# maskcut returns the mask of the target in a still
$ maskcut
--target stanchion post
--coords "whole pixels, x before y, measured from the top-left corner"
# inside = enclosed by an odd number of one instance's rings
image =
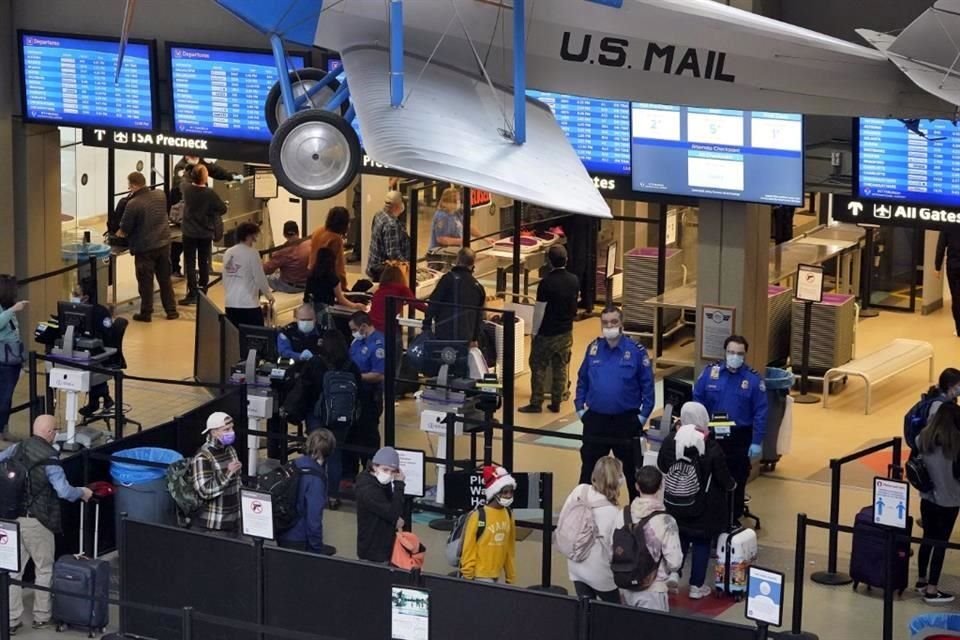
[[[513,470],[514,462],[514,433],[513,429],[515,417],[515,372],[516,344],[515,340],[516,330],[516,315],[514,311],[505,311],[502,315],[504,335],[503,340],[503,369],[502,374],[503,402],[502,415],[503,419],[502,440],[502,465],[509,470]]]
[[[893,578],[895,571],[895,567],[894,563],[896,556],[896,534],[892,529],[886,532],[885,546],[884,573],[883,608],[882,627],[882,640],[893,640],[893,618],[894,596]]]
[[[896,436],[893,440],[893,447],[892,462],[891,477],[898,480],[902,479],[903,475],[902,456],[902,438]]]
[[[553,474],[549,472],[540,473],[540,500],[543,513],[542,526],[543,541],[541,549],[542,553],[541,562],[541,583],[530,588],[534,590],[544,591],[563,595],[567,595],[567,590],[561,586],[552,586],[552,558],[553,554],[552,546],[553,508]]]
[[[264,569],[264,541],[260,538],[254,538],[255,567],[256,577],[256,618],[258,626],[262,627],[265,623],[265,608],[264,579],[265,574]],[[264,637],[262,631],[258,631],[257,636],[258,640],[263,640]]]
[[[127,560],[126,549],[126,531],[128,519],[128,512],[120,512],[120,525],[117,535],[117,549],[120,562],[119,597],[121,602],[126,602],[126,586],[125,569]],[[119,623],[119,633],[123,636],[127,630],[127,616],[126,607],[120,605],[118,609]]]
[[[801,404],[815,404],[820,401],[820,397],[814,394],[808,393],[809,377],[809,361],[813,302],[805,301],[804,306],[801,369],[800,392],[798,396],[794,397],[794,401]],[[829,387],[825,380],[824,384],[823,393],[829,394]]]
[[[803,597],[805,574],[805,555],[807,515],[800,512],[797,516],[796,545],[795,550],[793,596],[792,625],[790,631],[781,633],[778,637],[784,640],[819,640],[817,635],[801,631],[802,623]]]
[[[39,406],[37,376],[37,363],[38,361],[36,352],[30,351],[28,358],[28,371],[29,375],[28,384],[29,397],[30,401],[29,406],[29,416],[31,426],[39,414]]]
[[[125,419],[123,409],[123,374],[122,370],[117,370],[114,375],[115,393],[116,399],[114,407],[115,409],[115,419],[116,425],[115,429],[116,439],[118,440],[123,438],[124,424]]]
[[[183,607],[181,615],[181,636],[182,640],[193,640],[193,607]]]
[[[11,636],[9,620],[10,618],[9,594],[10,586],[10,577],[8,572],[4,571],[0,571],[0,640],[10,640]]]
[[[852,579],[849,575],[837,572],[838,538],[839,533],[837,529],[839,522],[841,474],[841,465],[838,459],[830,459],[831,476],[830,527],[828,534],[828,564],[827,571],[815,572],[810,579],[819,584],[834,586],[846,585],[852,583]]]
[[[388,296],[386,302],[386,309],[385,313],[386,321],[385,329],[386,355],[384,366],[386,371],[384,391],[384,441],[386,446],[394,446],[395,442],[396,404],[396,393],[395,380],[398,369],[396,365],[398,358],[396,347],[398,343],[397,336],[398,328],[396,324],[397,307],[395,297]]]

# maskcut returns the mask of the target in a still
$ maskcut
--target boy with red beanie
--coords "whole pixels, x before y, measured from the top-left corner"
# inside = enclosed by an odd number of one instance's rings
[[[463,536],[460,572],[464,579],[486,582],[498,582],[503,574],[508,585],[516,582],[515,557],[516,528],[513,516],[509,508],[512,504],[516,482],[506,469],[495,464],[483,467],[483,477],[486,501],[486,505],[473,511],[468,518]]]

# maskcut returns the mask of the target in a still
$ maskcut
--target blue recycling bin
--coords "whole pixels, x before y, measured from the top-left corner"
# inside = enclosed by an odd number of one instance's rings
[[[783,369],[772,367],[767,367],[765,373],[765,383],[768,407],[766,431],[762,447],[761,463],[772,470],[779,460],[777,445],[780,429],[786,410],[786,399],[794,383],[794,376],[792,372]]]
[[[950,637],[956,636],[960,639],[960,614],[956,613],[930,613],[916,616],[910,622],[908,627],[911,639],[917,639],[927,637],[931,635],[944,635]]]
[[[121,514],[125,512],[130,519],[150,523],[176,525],[175,505],[166,487],[166,469],[137,463],[142,461],[167,465],[182,459],[182,455],[174,450],[152,447],[141,447],[117,452],[114,456],[110,471],[115,487],[115,511],[117,530],[119,531]]]

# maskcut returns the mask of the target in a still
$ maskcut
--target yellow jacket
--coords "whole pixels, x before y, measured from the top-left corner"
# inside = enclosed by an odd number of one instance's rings
[[[463,537],[460,572],[465,579],[481,578],[488,579],[499,579],[504,573],[507,584],[514,584],[516,579],[515,559],[516,527],[511,512],[504,508],[488,506],[484,508],[486,525],[478,541],[477,532],[479,517],[478,511],[474,511],[468,518]]]

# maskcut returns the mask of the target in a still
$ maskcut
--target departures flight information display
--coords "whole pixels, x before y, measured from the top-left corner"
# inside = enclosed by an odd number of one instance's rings
[[[224,137],[255,141],[268,141],[271,136],[265,117],[265,100],[278,77],[272,54],[181,46],[171,46],[169,50],[173,98],[174,126],[177,133]],[[302,69],[305,63],[302,56],[288,56],[295,69]]]
[[[803,202],[803,115],[686,107],[632,102],[632,179],[634,191],[772,204],[800,206]]]
[[[154,113],[152,45],[128,41],[119,80],[115,82],[119,45],[117,40],[79,38],[21,32],[20,39],[24,96],[24,119],[61,125],[102,126],[126,129],[151,130],[154,126]]]
[[[593,173],[620,175],[630,175],[631,166],[630,131],[630,102],[591,98],[532,90],[528,90],[527,95],[544,103],[550,108],[587,170]]]
[[[859,124],[858,194],[861,198],[901,201],[919,204],[947,206],[960,206],[960,129],[949,120],[921,120],[918,128],[926,137],[910,131],[901,120],[891,119],[861,118]]]

